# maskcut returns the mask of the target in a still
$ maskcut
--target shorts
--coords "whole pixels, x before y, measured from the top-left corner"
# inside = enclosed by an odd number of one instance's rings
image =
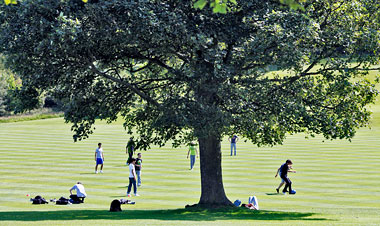
[[[97,158],[96,164],[103,164],[103,159],[101,158]]]
[[[279,175],[281,179],[281,183],[285,183],[285,180],[281,178],[281,173],[279,173]]]

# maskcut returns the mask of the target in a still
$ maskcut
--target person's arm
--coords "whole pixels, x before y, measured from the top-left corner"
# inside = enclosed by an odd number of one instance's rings
[[[228,140],[231,144],[231,137],[229,137]]]
[[[236,136],[235,143],[237,143],[239,139],[238,136],[237,138]]]
[[[133,170],[132,170],[135,181],[136,179],[135,166],[134,168],[133,166]]]
[[[275,177],[277,177],[280,170],[280,169],[279,167],[276,173]]]
[[[104,155],[102,151],[102,158],[104,162]]]
[[[96,150],[95,153],[95,162],[97,158],[96,157]]]
[[[70,194],[71,196],[72,194],[72,190],[75,188],[73,187],[69,190]]]
[[[197,158],[199,158],[198,152],[197,148],[195,149],[196,151]]]
[[[189,158],[190,150],[189,148],[187,155],[187,158]]]

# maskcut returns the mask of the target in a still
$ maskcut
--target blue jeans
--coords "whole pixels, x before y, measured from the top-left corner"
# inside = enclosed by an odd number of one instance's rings
[[[233,153],[233,148],[234,150],[234,154],[236,157],[236,143],[231,143],[231,157]]]
[[[136,181],[134,178],[129,178],[129,184],[127,192],[127,194],[130,194],[132,185],[133,183],[134,190],[134,194],[138,193],[137,192]]]
[[[141,171],[140,170],[136,170],[137,179],[137,183],[140,187],[141,183]]]
[[[195,160],[196,156],[194,155],[190,155],[190,169],[192,169],[195,163]]]

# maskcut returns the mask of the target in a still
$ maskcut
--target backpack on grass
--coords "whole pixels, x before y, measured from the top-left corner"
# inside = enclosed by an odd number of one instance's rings
[[[33,199],[31,199],[33,205],[34,204],[47,204],[48,203],[45,199],[38,195],[39,196],[37,196]]]
[[[62,197],[56,201],[56,205],[66,205],[71,204],[69,201],[69,199]]]

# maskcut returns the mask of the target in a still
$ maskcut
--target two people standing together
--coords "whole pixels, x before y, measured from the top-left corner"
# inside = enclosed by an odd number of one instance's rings
[[[136,145],[132,138],[131,137],[127,144],[126,149],[126,153],[128,156],[127,165],[129,165],[129,183],[127,193],[128,197],[132,196],[130,194],[132,187],[133,186],[135,196],[140,196],[137,192],[137,186],[141,186],[141,179],[142,159],[142,154],[138,152],[137,158],[133,158],[133,155],[136,149]],[[136,187],[136,183],[137,181],[137,185]]]

